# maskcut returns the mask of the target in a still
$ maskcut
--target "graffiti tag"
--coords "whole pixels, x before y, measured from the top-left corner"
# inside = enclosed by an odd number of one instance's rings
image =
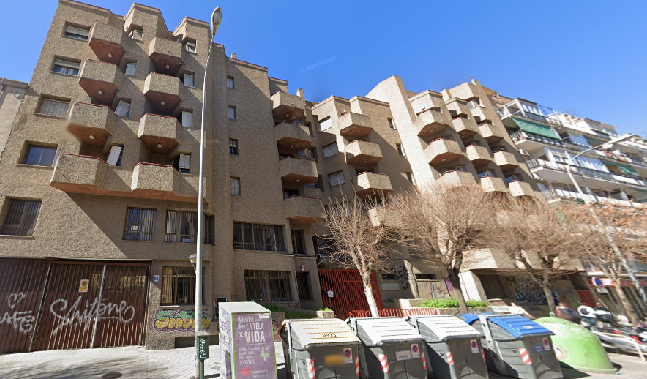
[[[84,330],[86,332],[95,317],[105,320],[116,320],[122,323],[130,323],[134,318],[135,314],[135,310],[134,306],[129,306],[125,300],[118,303],[104,303],[100,302],[97,296],[91,303],[87,299],[82,307],[82,295],[79,295],[73,305],[68,310],[68,301],[65,299],[58,299],[52,302],[49,309],[52,314],[61,321],[53,330],[51,335],[56,335],[59,330],[64,327],[75,323],[84,324]]]
[[[154,328],[159,331],[173,333],[173,332],[188,331],[193,331],[195,327],[195,323],[194,310],[158,310],[155,315],[152,323]],[[201,324],[202,330],[207,330],[211,323],[211,317],[208,310],[204,309],[201,318]]]
[[[33,328],[33,323],[36,319],[32,314],[32,310],[28,311],[15,311],[12,313],[6,312],[0,320],[0,324],[8,324],[21,333],[25,334],[31,332]],[[26,296],[23,292],[10,294],[7,298],[7,303],[10,309],[14,309]]]

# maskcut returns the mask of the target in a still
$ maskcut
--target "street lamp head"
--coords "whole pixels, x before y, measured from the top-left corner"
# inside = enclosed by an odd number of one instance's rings
[[[214,10],[211,16],[211,33],[212,41],[215,36],[222,20],[222,11],[219,5]]]

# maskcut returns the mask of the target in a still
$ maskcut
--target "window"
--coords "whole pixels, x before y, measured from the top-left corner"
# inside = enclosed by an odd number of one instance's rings
[[[43,98],[38,113],[43,115],[47,115],[57,117],[65,117],[67,114],[69,103],[69,101],[53,100],[55,99]]]
[[[27,236],[33,235],[33,231],[38,217],[41,204],[41,200],[8,199],[8,210],[5,217],[0,234],[4,235]]]
[[[47,147],[31,145],[28,145],[26,154],[24,159],[23,164],[39,166],[47,166],[52,167],[54,159],[56,152],[56,147]]]
[[[333,248],[332,244],[330,240],[326,238],[317,236],[313,236],[312,239],[316,255],[318,259],[324,258],[330,256],[333,252]]]
[[[129,33],[129,37],[135,40],[137,40],[141,41],[143,38],[143,29],[141,28],[133,28]]]
[[[228,76],[227,79],[227,88],[232,89],[234,88],[234,77],[230,76]]]
[[[248,301],[292,301],[290,285],[290,271],[270,271],[244,270],[245,288]]]
[[[180,117],[180,121],[182,126],[188,127],[192,127],[192,112],[188,111],[182,111]]]
[[[126,66],[125,71],[125,75],[130,76],[136,76],[137,63],[135,62],[131,62],[133,63],[127,63]]]
[[[415,180],[412,172],[406,172],[406,176],[408,180],[410,183],[415,185]]]
[[[329,181],[329,185],[330,187],[334,187],[345,183],[345,179],[344,176],[343,171],[339,171],[334,173],[333,173],[328,176]]]
[[[194,304],[195,298],[196,274],[193,267],[186,267],[164,266],[162,270],[162,291],[160,301],[161,305],[177,304],[181,305],[188,304]],[[202,302],[204,305],[204,290],[202,291],[203,297]],[[204,280],[202,285],[204,289]]]
[[[231,195],[241,195],[240,180],[239,178],[235,177],[231,177],[230,184],[231,182]]]
[[[196,42],[194,41],[188,41],[184,43],[185,49],[185,50],[191,53],[196,53]]]
[[[197,243],[198,223],[197,211],[185,211],[167,210],[166,215],[165,237],[164,241],[167,242],[193,243]],[[204,227],[203,244],[214,244],[214,219],[213,215],[204,215],[203,219]]]
[[[382,274],[381,276],[383,280],[398,280],[397,276],[394,274]]]
[[[80,63],[78,62],[67,61],[62,59],[55,59],[54,66],[54,72],[65,75],[74,76],[78,76],[79,71],[80,67]]]
[[[474,108],[480,107],[480,102],[479,98],[471,98],[467,103],[468,108],[471,110],[476,109]]]
[[[233,155],[237,155],[239,154],[238,147],[238,141],[234,139],[230,139],[229,142],[230,154]]]
[[[296,272],[296,280],[298,295],[300,300],[305,301],[313,301],[312,293],[310,287],[310,272]]]
[[[437,276],[434,274],[415,274],[415,279],[418,280],[437,280]]]
[[[293,248],[294,254],[305,255],[307,255],[307,250],[306,250],[304,234],[304,230],[291,230],[291,237]]]
[[[76,27],[68,25],[65,29],[65,33],[64,35],[69,38],[74,39],[85,41],[89,40],[88,39],[89,33],[89,27],[88,29],[79,27]]]
[[[194,87],[194,74],[188,74],[188,73],[183,75],[183,84],[188,87]]]
[[[488,169],[487,169],[478,173],[478,177],[481,178],[490,177],[494,177],[494,175],[492,171]]]
[[[116,166],[121,166],[122,159],[123,155],[123,146],[112,146],[108,157],[107,162],[109,165]]]
[[[172,166],[181,173],[184,174],[190,174],[191,162],[191,155],[189,154],[181,154],[176,158],[174,159],[173,164]]]
[[[404,151],[401,144],[396,144],[396,148],[398,152],[401,156],[405,156]]]
[[[236,118],[236,107],[232,106],[228,106],[228,118],[231,120],[235,120]]]
[[[233,235],[233,249],[239,249],[269,251],[286,251],[283,236],[283,225],[269,225],[234,222]]]
[[[332,120],[331,118],[327,118],[321,121],[320,121],[318,125],[319,131],[323,131],[328,129],[332,127]]]
[[[120,117],[129,117],[130,103],[126,101],[122,100],[120,100],[115,110],[115,114]]]
[[[203,243],[215,246],[215,222],[214,215],[204,215],[204,236]]]
[[[336,141],[335,143],[330,144],[322,147],[323,155],[324,159],[332,156],[338,153],[338,149]]]
[[[124,236],[123,240],[136,241],[153,241],[154,233],[156,211],[155,209],[133,208],[128,208]]]
[[[389,126],[392,129],[396,129],[396,127],[394,123],[392,118],[387,118]]]

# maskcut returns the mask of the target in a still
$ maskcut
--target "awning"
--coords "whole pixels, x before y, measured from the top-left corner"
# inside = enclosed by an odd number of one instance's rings
[[[511,118],[517,126],[524,131],[534,134],[542,136],[559,140],[561,139],[558,133],[554,130],[548,126],[526,120],[518,119],[520,118]]]
[[[637,172],[631,166],[614,162],[611,162],[606,160],[602,160],[605,165],[607,165],[616,166],[621,174],[629,175],[634,176],[638,176]]]

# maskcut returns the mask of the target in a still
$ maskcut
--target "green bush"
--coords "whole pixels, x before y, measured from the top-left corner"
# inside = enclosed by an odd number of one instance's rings
[[[285,318],[288,319],[303,319],[316,318],[317,316],[306,312],[296,311],[286,311],[285,314]]]
[[[323,307],[325,308],[320,308],[319,311],[331,311],[333,310],[327,307]]]
[[[265,309],[266,308],[272,312],[284,312],[285,310],[285,309],[279,306],[272,304],[267,304],[269,305],[265,305]]]
[[[458,301],[454,298],[445,298],[443,299],[434,299],[424,300],[421,305],[422,307],[435,308],[459,308]],[[487,307],[487,303],[484,301],[467,300],[465,304],[469,307]]]

